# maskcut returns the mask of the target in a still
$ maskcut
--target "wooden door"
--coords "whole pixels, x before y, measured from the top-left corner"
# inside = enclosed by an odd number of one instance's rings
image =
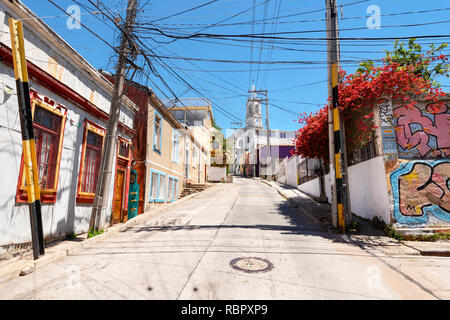
[[[113,209],[113,224],[121,222],[122,215],[123,199],[124,184],[125,178],[125,171],[120,169],[118,169],[116,173],[116,180],[115,178],[116,184],[115,182]]]

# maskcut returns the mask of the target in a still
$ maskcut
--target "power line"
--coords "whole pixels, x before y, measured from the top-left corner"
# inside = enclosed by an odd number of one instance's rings
[[[252,79],[252,68],[253,64],[251,62],[249,68],[250,66],[249,83],[249,90],[251,89]],[[253,61],[253,39],[251,39],[251,51],[250,60]],[[255,0],[253,0],[253,15],[252,20],[254,23],[255,14]],[[254,31],[254,24],[253,22],[252,25],[252,34]]]
[[[163,66],[170,74],[174,74],[176,78],[180,80],[184,83],[201,97],[205,96],[194,88],[177,73],[161,59],[158,59],[165,65]],[[221,110],[223,114],[230,118],[238,119],[233,114],[229,113],[214,102],[210,102],[217,108]],[[184,105],[182,102],[169,87],[158,73],[156,74],[159,78],[173,94],[176,98],[176,100],[180,102]],[[105,13],[103,14],[109,19],[123,32],[122,28],[118,25],[116,21]],[[153,51],[147,46],[138,38],[136,40],[146,49],[153,53]],[[151,63],[148,57],[149,55],[142,52],[145,59],[151,68]],[[90,0],[87,0],[98,9],[101,9],[97,5]],[[152,56],[158,58],[157,54]],[[184,107],[192,113],[186,106]],[[131,37],[128,34],[127,37]],[[157,71],[152,69],[150,70]]]
[[[259,74],[261,65],[261,63],[259,63],[258,62],[258,67],[256,79],[255,85],[257,86],[259,78]],[[261,43],[259,57],[259,62],[261,61],[261,59],[263,48],[264,39],[261,39]],[[268,5],[269,4],[265,3],[264,8],[264,18],[268,17],[267,16],[268,9]],[[263,24],[262,27],[262,34],[265,34],[265,24]]]
[[[326,80],[320,80],[322,81],[313,82],[300,85],[290,87],[276,90],[271,90],[272,94],[274,92],[278,92],[290,90],[292,89],[304,87],[316,84],[322,83],[326,83],[328,81]]]
[[[138,29],[154,31],[168,38],[179,39],[204,38],[218,38],[216,39],[225,38],[244,38],[267,39],[297,40],[316,40],[325,41],[334,39],[319,37],[315,38],[311,37],[307,38],[301,37],[290,37],[268,36],[263,33],[241,34],[220,34],[202,33],[198,32],[193,34],[187,34],[181,35],[169,34],[158,28],[137,26]],[[435,38],[450,37],[450,35],[416,35],[418,36],[398,37],[343,37],[338,39],[343,40],[356,40],[360,41],[365,40],[375,41],[386,40],[407,39],[412,38]],[[442,21],[438,21],[414,24],[400,25],[384,26],[384,28],[391,27],[411,27],[436,24],[449,23],[450,20],[444,20]],[[303,30],[301,31],[286,31],[273,33],[277,35],[284,35],[308,33],[321,32],[327,32],[327,30]],[[346,31],[367,29],[364,27],[359,27],[357,28],[352,28],[340,29],[340,31]]]
[[[394,13],[380,14],[380,17],[387,17],[392,16],[407,15],[428,13],[435,12],[446,11],[450,10],[450,8],[438,8],[436,9],[414,11],[398,12]],[[255,21],[254,24],[260,24],[264,23],[271,24],[282,24],[301,23],[322,22],[327,20],[324,18],[319,19],[299,20],[284,21],[268,22],[266,21],[275,20],[274,18],[270,18],[263,21],[264,20]],[[157,26],[185,26],[191,28],[200,28],[203,26],[209,25],[204,23],[162,23]],[[226,24],[220,24],[214,26],[216,27],[232,26],[247,25],[251,24],[254,22],[245,21],[243,22],[238,22]],[[364,16],[342,17],[339,19],[344,20],[367,19],[368,15]],[[187,29],[185,28],[175,28],[165,27],[168,29]]]
[[[116,48],[115,48],[105,40],[96,33],[89,28],[74,17],[69,14],[62,8],[51,0],[47,0],[60,10],[66,13],[66,15],[72,18],[78,23],[82,26],[92,34],[103,42],[111,48],[116,52]]]
[[[198,31],[200,32],[205,30],[216,25],[229,20],[233,18],[251,10],[256,7],[260,6],[260,5],[272,0],[265,0],[265,1],[256,5],[251,7],[251,8],[245,10],[237,13],[231,16],[221,20],[216,23],[210,25],[205,27]],[[169,44],[174,42],[179,39],[175,38],[171,41],[164,44]]]
[[[219,0],[213,0],[208,2],[192,8],[176,13],[168,16],[151,21],[148,23],[152,23],[170,18],[180,15],[181,15],[188,12],[193,11],[200,8],[216,2]]]
[[[197,58],[190,57],[170,56],[164,56],[152,54],[147,56],[163,59],[176,60],[192,61],[215,62],[222,63],[251,64],[310,64],[327,64],[327,61],[298,60],[290,60],[268,61],[260,61],[238,60],[215,59]],[[342,62],[362,62],[368,60],[366,59],[357,60],[353,59],[348,60],[342,60]],[[381,59],[371,59],[374,61],[381,61]]]
[[[278,3],[278,9],[277,11],[277,7],[275,4],[274,11],[274,18],[276,13],[277,18],[276,22],[278,22],[278,18],[280,14],[280,12],[281,4],[282,0],[279,0]],[[272,58],[273,51],[274,47],[273,43],[273,39],[271,39],[269,43],[270,43],[270,47],[269,51],[268,60],[270,61]],[[266,87],[268,76],[270,71],[270,64],[268,70],[266,71],[263,83],[263,87]],[[271,30],[271,34],[273,35],[276,31],[278,24],[273,24]]]
[[[281,110],[294,115],[299,116],[300,114],[300,112],[296,112],[285,108],[277,105],[273,103],[270,102],[269,104]]]

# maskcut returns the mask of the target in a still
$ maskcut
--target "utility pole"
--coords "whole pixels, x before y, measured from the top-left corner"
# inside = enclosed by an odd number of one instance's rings
[[[271,177],[272,173],[272,163],[271,159],[270,140],[270,132],[269,123],[268,94],[268,90],[250,90],[249,93],[261,93],[265,95],[266,109],[266,119],[267,135],[266,133],[267,139],[268,153],[267,158],[267,162],[268,174],[269,172]]]
[[[235,130],[233,134],[233,161],[234,161],[232,165],[233,165],[233,173],[236,174],[236,166],[237,154],[236,139],[237,137],[236,130],[241,130],[243,125],[242,122],[237,122],[237,121],[235,122],[231,122],[231,125],[235,125],[239,127],[231,127],[231,129]]]
[[[42,219],[40,197],[40,189],[36,153],[36,145],[34,133],[28,79],[27,63],[25,53],[23,30],[22,22],[9,17],[9,23],[13,61],[15,76],[22,138],[23,154],[23,170],[25,170],[27,194],[29,208],[33,254],[34,260],[45,254],[44,245]]]
[[[106,139],[100,165],[100,169],[92,211],[90,223],[90,230],[95,229],[100,229],[102,212],[108,207],[109,192],[111,181],[112,171],[114,163],[114,152],[117,145],[117,141],[116,136],[121,104],[123,95],[124,79],[126,66],[130,49],[133,45],[132,41],[130,40],[137,12],[137,0],[128,0],[126,22],[121,38],[121,43],[119,51],[118,63],[116,69],[113,94],[107,128]]]
[[[328,81],[329,95],[332,99],[332,104],[328,111],[330,163],[333,169],[335,177],[332,193],[333,219],[333,223],[339,227],[344,234],[345,232],[346,222],[351,223],[351,212],[348,189],[347,159],[346,154],[344,123],[340,114],[338,101],[339,69],[339,55],[338,36],[337,11],[336,0],[325,0],[326,6],[326,14],[328,46],[328,60],[329,64],[328,71]]]

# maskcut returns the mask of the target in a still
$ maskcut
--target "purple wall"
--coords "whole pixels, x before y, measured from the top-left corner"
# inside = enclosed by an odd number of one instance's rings
[[[282,145],[284,146],[271,146],[270,149],[270,154],[272,158],[277,157],[275,158],[283,159],[287,157],[291,156],[291,149],[293,152],[295,148],[292,144],[292,146],[288,146]],[[259,149],[260,155],[260,159],[265,159],[267,156],[267,146],[264,146]]]

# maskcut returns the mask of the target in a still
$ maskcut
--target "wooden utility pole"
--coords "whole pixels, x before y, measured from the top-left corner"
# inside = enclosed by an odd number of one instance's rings
[[[40,187],[38,173],[35,136],[34,135],[31,105],[28,78],[27,63],[25,53],[24,39],[22,22],[9,17],[9,24],[11,39],[11,44],[15,76],[20,120],[22,137],[23,155],[23,170],[25,171],[27,194],[29,209],[32,241],[33,255],[34,260],[38,259],[40,255],[45,255],[44,244],[40,196]]]
[[[345,140],[344,123],[340,114],[338,101],[339,69],[339,53],[338,38],[337,11],[336,0],[325,0],[326,6],[327,37],[328,39],[328,60],[329,64],[328,71],[328,85],[332,103],[331,107],[328,111],[329,125],[329,138],[330,162],[334,172],[335,180],[332,189],[333,223],[340,228],[343,233],[345,233],[346,223],[350,223],[351,213],[348,189],[347,161]]]
[[[109,194],[112,174],[112,170],[114,165],[114,154],[117,144],[117,129],[120,111],[120,106],[122,101],[125,72],[129,54],[133,45],[131,37],[137,12],[137,0],[128,0],[126,23],[123,29],[117,67],[116,70],[113,95],[110,110],[107,128],[106,139],[102,155],[100,166],[99,176],[97,181],[96,190],[90,223],[90,230],[96,229],[100,229],[101,219],[102,214],[108,206]]]

